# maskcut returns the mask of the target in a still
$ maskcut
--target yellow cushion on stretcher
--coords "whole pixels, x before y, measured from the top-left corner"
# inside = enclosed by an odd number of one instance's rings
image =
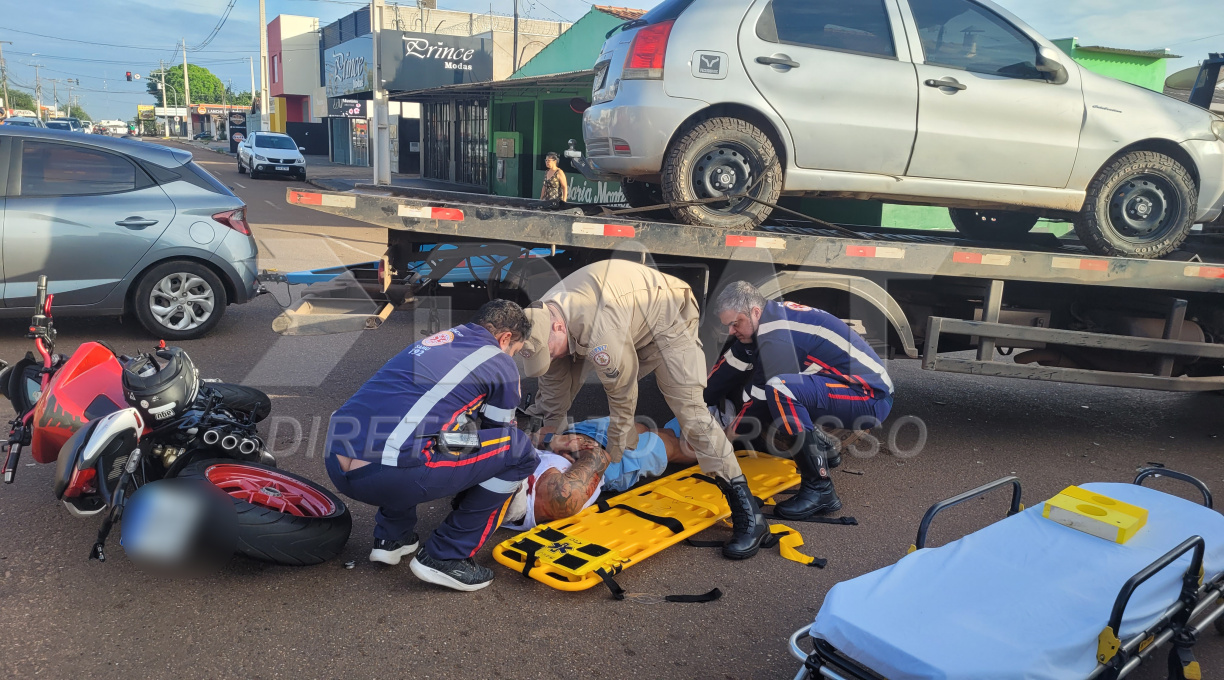
[[[1071,485],[1044,504],[1043,516],[1065,526],[1123,545],[1136,535],[1146,524],[1148,517],[1148,510]]]

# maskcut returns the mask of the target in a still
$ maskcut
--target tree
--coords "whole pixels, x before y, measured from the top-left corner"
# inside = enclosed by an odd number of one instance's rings
[[[190,64],[189,67],[191,104],[205,103],[214,104],[223,104],[223,93],[227,92],[221,81],[205,67]],[[184,104],[184,89],[182,65],[177,65],[165,70],[165,80],[168,98],[173,105],[176,101],[180,107]],[[157,99],[157,105],[164,106],[160,85],[162,79],[160,70],[155,70],[147,75],[147,91]]]
[[[35,111],[36,105],[34,98],[31,94],[15,89],[11,84],[9,87],[9,93],[11,101],[5,102],[5,106],[9,109],[22,109],[31,111]]]
[[[66,107],[69,117],[75,117],[81,120],[92,120],[92,118],[83,108],[76,104],[73,104]]]

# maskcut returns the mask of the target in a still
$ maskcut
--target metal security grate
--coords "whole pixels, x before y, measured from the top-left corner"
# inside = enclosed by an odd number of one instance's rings
[[[453,180],[458,183],[483,186],[488,183],[489,155],[489,147],[487,135],[488,123],[488,108],[486,102],[478,100],[456,101],[455,140],[455,176]]]
[[[427,178],[450,181],[452,105],[448,102],[422,103],[423,145],[422,175]]]

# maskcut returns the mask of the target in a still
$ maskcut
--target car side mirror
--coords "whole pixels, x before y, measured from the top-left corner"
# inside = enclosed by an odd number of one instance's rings
[[[304,147],[298,147],[299,152],[303,152],[307,149]]]
[[[1062,54],[1055,50],[1044,46],[1039,48],[1037,58],[1036,69],[1045,75],[1050,82],[1057,85],[1066,84],[1070,78],[1066,67],[1062,62]]]

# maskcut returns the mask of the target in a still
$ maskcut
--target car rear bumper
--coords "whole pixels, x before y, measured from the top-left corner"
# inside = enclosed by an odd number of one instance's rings
[[[614,100],[588,108],[583,117],[583,132],[586,154],[593,169],[600,173],[634,177],[656,175],[660,172],[671,138],[687,118],[707,107],[707,103],[699,100],[670,97],[664,93],[662,81],[631,81],[623,81]]]
[[[222,270],[229,279],[234,295],[230,302],[238,304],[248,302],[262,291],[257,279],[258,268],[258,250],[254,237],[234,231],[228,233],[210,259],[212,264]]]

